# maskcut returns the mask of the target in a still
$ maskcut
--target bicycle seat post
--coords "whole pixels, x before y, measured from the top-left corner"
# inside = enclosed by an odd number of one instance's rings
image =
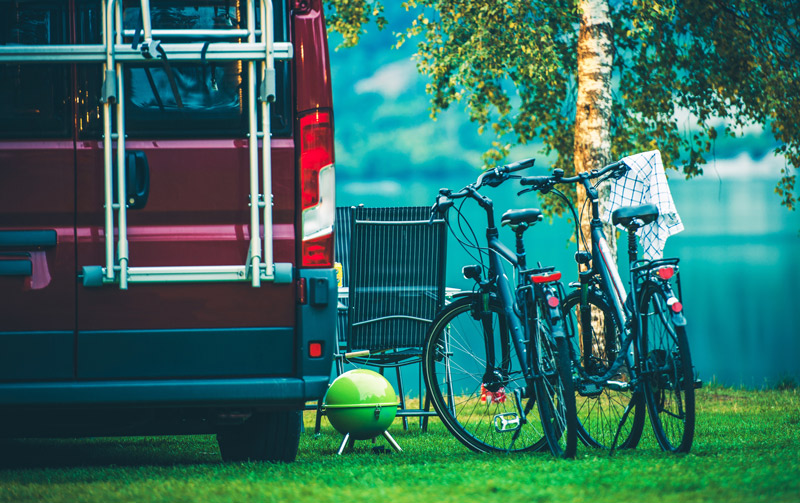
[[[524,232],[528,229],[528,224],[523,222],[516,226],[514,230],[516,238],[516,253],[520,269],[524,270],[526,267],[526,256],[524,247],[523,236]]]
[[[638,251],[636,239],[636,232],[643,224],[642,220],[637,219],[633,219],[627,228],[628,236],[628,250],[629,264],[632,264],[638,260]]]

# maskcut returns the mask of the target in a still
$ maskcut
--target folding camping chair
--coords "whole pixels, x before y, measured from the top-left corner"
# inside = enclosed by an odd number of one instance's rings
[[[435,415],[424,392],[420,365],[419,374],[420,408],[407,409],[401,367],[421,363],[422,347],[429,324],[445,303],[446,224],[440,218],[429,224],[430,211],[428,207],[369,208],[360,206],[337,208],[335,253],[337,262],[341,263],[343,279],[339,297],[339,316],[337,328],[339,347],[335,355],[336,374],[344,373],[344,363],[377,368],[382,374],[386,368],[395,368],[400,405],[396,416],[403,418],[404,428],[408,428],[407,416],[420,416],[423,429],[427,426],[427,416]],[[320,414],[318,410],[315,432],[319,431]]]

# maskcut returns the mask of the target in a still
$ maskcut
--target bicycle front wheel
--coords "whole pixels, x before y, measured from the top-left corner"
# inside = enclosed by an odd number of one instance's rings
[[[685,327],[674,324],[672,313],[667,303],[667,299],[656,283],[646,283],[642,289],[641,315],[642,319],[642,338],[641,345],[643,357],[644,390],[651,422],[659,446],[667,452],[684,453],[690,450],[693,441],[695,421],[695,403],[694,374]]]
[[[593,292],[588,292],[585,304],[581,306],[581,292],[577,290],[567,295],[562,304],[565,317],[565,324],[575,371],[575,387],[578,424],[578,436],[585,445],[596,448],[610,448],[617,437],[616,448],[623,449],[636,447],[643,432],[646,414],[642,394],[636,390],[630,357],[622,356],[627,359],[620,364],[617,372],[599,384],[596,379],[606,375],[618,358],[622,349],[622,328],[614,311],[600,296]],[[623,424],[622,420],[628,406],[630,410]]]
[[[448,430],[463,444],[476,452],[515,452],[546,449],[547,445],[534,397],[536,391],[528,389],[500,302],[492,298],[486,305],[482,295],[471,295],[457,300],[446,307],[431,324],[423,351],[423,376],[435,410]]]

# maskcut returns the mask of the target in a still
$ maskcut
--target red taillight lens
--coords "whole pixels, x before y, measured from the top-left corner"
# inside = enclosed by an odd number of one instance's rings
[[[671,308],[674,313],[680,313],[682,310],[682,303],[678,301],[676,301],[670,305]]]
[[[307,267],[333,267],[333,230],[335,214],[335,181],[333,129],[331,112],[317,111],[299,118],[299,136],[300,153],[299,158],[302,219],[302,266]]]
[[[320,172],[323,168],[333,165],[334,161],[333,130],[329,112],[317,112],[300,118],[300,161],[301,183],[301,205],[304,210],[319,204],[320,200],[320,188],[319,184]]]
[[[303,267],[333,267],[334,238],[332,233],[317,238],[303,241],[302,260]]]
[[[548,299],[548,304],[551,308],[555,308],[559,306],[560,302],[559,298],[557,297],[553,296]]]
[[[664,280],[669,280],[674,274],[674,269],[671,267],[663,267],[658,269],[657,273],[658,277]]]

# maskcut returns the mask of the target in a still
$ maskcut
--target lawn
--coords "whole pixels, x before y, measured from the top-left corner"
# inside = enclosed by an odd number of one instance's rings
[[[0,441],[0,502],[189,502],[386,502],[438,502],[501,501],[505,502],[574,501],[610,502],[631,501],[795,502],[800,500],[800,392],[796,389],[780,391],[749,391],[709,386],[699,392],[697,433],[691,454],[678,456],[661,453],[649,432],[637,450],[619,452],[612,456],[580,447],[577,460],[557,461],[548,454],[504,455],[477,455],[464,448],[434,420],[429,433],[405,432],[397,419],[390,430],[403,449],[402,453],[376,454],[372,448],[386,443],[357,442],[355,451],[336,456],[341,437],[325,422],[321,437],[303,434],[297,462],[285,466],[260,463],[222,464],[214,436]],[[313,429],[313,414],[307,413],[305,419],[308,430]]]

